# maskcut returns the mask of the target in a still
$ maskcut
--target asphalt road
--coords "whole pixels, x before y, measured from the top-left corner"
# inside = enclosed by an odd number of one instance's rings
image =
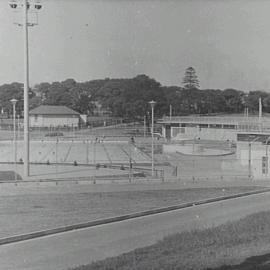
[[[270,210],[270,193],[266,193],[257,195],[204,205],[194,207],[125,221],[96,227],[69,232],[31,240],[0,246],[0,269],[11,270],[60,270],[79,265],[86,264],[92,261],[102,259],[110,256],[114,256],[134,249],[140,247],[152,244],[163,237],[173,233],[196,228],[203,228],[218,225],[225,222],[238,219],[252,213],[264,210]]]

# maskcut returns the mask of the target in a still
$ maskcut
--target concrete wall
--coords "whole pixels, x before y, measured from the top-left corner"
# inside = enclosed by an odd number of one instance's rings
[[[183,133],[179,133],[174,137],[171,139],[192,139],[197,138],[209,140],[219,140],[224,141],[228,140],[232,141],[236,141],[237,137],[237,131],[234,129],[211,128],[209,128],[189,127],[185,127],[185,132]]]
[[[249,165],[249,157],[251,161],[251,174],[254,178],[255,179],[269,179],[270,181],[270,145],[268,146],[262,144],[257,142],[251,143],[251,148],[249,147],[249,143],[247,142],[238,142],[237,145],[237,157],[240,161],[242,165],[248,167]],[[266,165],[268,168],[268,172],[264,173],[263,172],[262,159],[267,156],[268,154],[268,163],[267,161]]]
[[[67,115],[55,116],[48,115],[42,116],[44,115],[40,115],[34,116],[36,115],[30,115],[29,120],[30,127],[46,127],[55,126],[53,127],[62,126],[77,127],[79,124],[79,114],[78,116],[74,115],[74,116]]]

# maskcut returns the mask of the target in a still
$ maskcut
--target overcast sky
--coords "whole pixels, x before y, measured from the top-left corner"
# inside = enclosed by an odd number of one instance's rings
[[[30,48],[30,85],[46,81],[51,82],[73,78],[78,81],[83,81],[95,79],[133,77],[139,74],[146,74],[165,85],[181,85],[182,78],[186,68],[192,66],[196,69],[202,88],[216,88],[223,89],[232,87],[243,90],[270,90],[270,0],[166,0],[162,1],[151,0],[43,0],[43,7],[39,14],[39,25],[31,28],[29,32]],[[23,82],[23,54],[22,31],[19,27],[12,23],[19,20],[21,14],[13,12],[8,5],[8,0],[0,0],[0,84],[16,81]]]

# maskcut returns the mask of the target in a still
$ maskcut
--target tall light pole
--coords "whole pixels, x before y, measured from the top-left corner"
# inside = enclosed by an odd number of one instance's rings
[[[42,8],[40,1],[36,0],[37,1],[21,0],[12,0],[8,3],[12,9],[22,8],[23,19],[22,24],[18,23],[18,25],[23,27],[24,53],[24,160],[24,177],[28,178],[29,174],[29,58],[28,35],[28,27],[36,25],[38,23],[28,23],[28,12],[30,9],[38,11]]]
[[[156,102],[152,100],[152,101],[149,102],[150,106],[151,104],[152,116],[152,127],[151,132],[152,138],[151,142],[152,162],[152,178],[154,175],[154,107],[156,103]]]
[[[58,146],[59,140],[57,136],[56,143],[56,149],[55,153],[56,161],[56,178],[58,175]]]
[[[13,106],[13,139],[14,155],[14,176],[15,182],[17,179],[17,151],[16,134],[16,106],[17,100],[13,98],[14,99],[10,100]]]

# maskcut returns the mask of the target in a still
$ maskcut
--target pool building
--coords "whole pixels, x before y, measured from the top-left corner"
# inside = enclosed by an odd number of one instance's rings
[[[173,117],[165,117],[159,121],[162,127],[162,135],[169,141],[202,140],[225,141],[234,142],[236,145],[236,158],[240,161],[242,165],[247,167],[249,171],[249,177],[253,179],[270,179],[270,170],[268,169],[270,165],[269,158],[268,147],[270,143],[270,117],[266,116],[260,116],[228,115],[222,116],[195,116]]]
[[[197,138],[211,140],[223,140],[237,141],[237,134],[254,133],[270,133],[270,117],[247,116],[233,115],[226,115],[222,116],[195,116],[173,117],[165,117],[158,122],[162,125],[162,136],[168,140],[178,140],[193,139]]]

